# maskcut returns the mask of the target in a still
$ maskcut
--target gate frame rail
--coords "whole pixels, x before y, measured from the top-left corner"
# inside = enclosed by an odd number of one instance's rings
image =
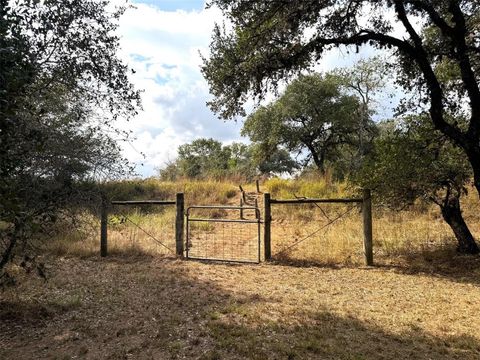
[[[236,263],[253,263],[257,264],[261,262],[261,223],[262,225],[260,209],[258,207],[250,206],[244,207],[246,206],[210,205],[194,205],[187,208],[185,213],[186,221],[186,233],[185,256],[186,259],[217,261]],[[189,242],[190,238],[189,233],[189,226],[190,222],[206,222],[229,223],[244,223],[257,224],[257,260],[244,260],[205,257],[189,256]],[[243,212],[243,210],[255,210],[255,220],[241,219],[225,219],[203,218],[194,218],[190,217],[190,209],[214,209],[237,210]]]

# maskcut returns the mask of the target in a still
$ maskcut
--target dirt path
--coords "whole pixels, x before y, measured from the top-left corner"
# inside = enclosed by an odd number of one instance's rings
[[[31,277],[22,281],[16,291],[8,290],[0,294],[0,359],[182,359],[312,359],[480,359],[480,277],[443,276],[403,273],[394,268],[339,268],[299,267],[276,265],[228,265],[143,257],[133,258],[112,257],[107,259],[59,259],[50,265],[50,279],[46,282]]]

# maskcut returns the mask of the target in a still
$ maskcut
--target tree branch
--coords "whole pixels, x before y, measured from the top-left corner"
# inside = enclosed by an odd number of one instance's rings
[[[433,122],[436,128],[449,137],[459,145],[464,146],[466,137],[459,129],[445,121],[443,114],[443,91],[431,66],[425,51],[420,51],[408,42],[389,35],[375,32],[371,30],[364,29],[349,37],[337,38],[322,38],[318,37],[312,40],[312,44],[307,44],[315,48],[318,46],[320,51],[325,45],[359,45],[364,44],[370,41],[374,41],[383,46],[391,46],[396,47],[399,51],[404,53],[416,61],[425,78],[430,94],[431,103],[430,112]]]
[[[457,50],[455,55],[458,59],[461,72],[461,76],[470,99],[470,105],[472,110],[471,119],[469,126],[468,133],[476,139],[480,134],[480,90],[474,73],[472,69],[472,65],[469,57],[467,53],[468,50],[465,38],[467,34],[467,30],[464,16],[461,9],[456,1],[450,1],[449,10],[452,13],[455,24],[454,31],[454,41]]]
[[[416,9],[425,11],[429,16],[432,21],[444,34],[448,36],[452,36],[453,32],[453,28],[445,21],[435,9],[429,1],[415,0],[406,0],[405,3],[412,5]]]
[[[426,56],[426,53],[422,43],[422,40],[413,27],[410,22],[406,13],[405,6],[404,8],[403,0],[394,0],[395,10],[399,19],[402,23],[410,36],[412,40],[415,45],[416,50],[422,52],[422,56]]]

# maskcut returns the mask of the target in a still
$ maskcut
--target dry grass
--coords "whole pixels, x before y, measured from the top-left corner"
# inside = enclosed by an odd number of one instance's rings
[[[272,250],[288,260],[313,262],[326,265],[339,264],[360,264],[364,261],[362,245],[363,239],[361,213],[355,208],[334,222],[338,215],[344,213],[349,207],[345,205],[331,204],[322,204],[320,208],[313,205],[292,206],[288,205],[275,205],[272,209]],[[456,241],[450,228],[443,220],[437,207],[423,204],[418,204],[402,211],[394,211],[383,208],[376,207],[374,198],[373,220],[374,240],[374,253],[377,263],[389,264],[407,261],[419,263],[428,263],[435,259],[440,260],[451,258],[456,246]],[[275,198],[292,198],[296,196],[315,197],[350,197],[354,196],[346,183],[332,184],[325,180],[311,181],[296,181],[273,179],[264,184]],[[476,191],[472,188],[468,195],[461,199],[465,218],[476,238],[480,239],[480,203]],[[289,250],[281,252],[299,241],[301,242]],[[325,226],[332,221],[333,225]]]
[[[325,265],[358,265],[363,263],[363,238],[361,216],[357,207],[327,227],[323,227],[349,209],[349,205],[323,204],[320,209],[314,205],[293,206],[289,205],[275,205],[272,209],[272,251],[277,260],[292,262],[312,262]],[[378,264],[416,263],[416,265],[427,264],[434,260],[444,261],[452,257],[456,242],[450,229],[440,216],[437,208],[419,204],[411,208],[400,212],[374,207],[374,255]],[[151,255],[172,253],[166,248],[174,249],[174,208],[151,207],[114,207],[109,218],[109,245],[111,253],[146,253]],[[186,205],[225,204],[238,205],[240,194],[237,184],[213,181],[169,183],[150,179],[137,182],[122,182],[113,187],[116,199],[152,198],[163,199],[172,199],[177,191],[184,191],[186,195]],[[273,198],[292,198],[296,196],[315,197],[352,197],[345,183],[334,184],[324,179],[299,181],[272,179],[262,184],[262,190],[270,192]],[[225,225],[206,223],[193,224],[192,230],[197,241],[204,241],[195,249],[202,253],[208,245],[215,254],[224,251],[225,242],[234,242],[243,233],[248,239],[256,237],[251,226],[238,226],[232,229]],[[98,252],[98,225],[94,220],[93,227],[97,231],[79,234],[75,233],[54,239],[48,243],[48,252],[59,255],[90,256]],[[464,215],[475,235],[480,239],[480,205],[476,192],[472,190],[463,200]],[[239,213],[216,210],[200,217],[227,218],[239,218]],[[243,184],[247,191],[254,191],[254,184]],[[254,249],[253,244],[243,244],[248,248]],[[259,208],[263,206],[260,195]]]
[[[168,182],[160,181],[154,178],[140,180],[133,180],[113,182],[106,185],[106,190],[112,200],[136,200],[141,199],[174,200],[176,193],[181,192],[185,193],[185,202],[198,205],[203,204],[217,203],[224,204],[237,195],[238,189],[238,184],[228,182],[213,180],[194,181],[192,180],[184,180],[176,182]]]
[[[124,218],[127,217],[167,246],[174,248],[173,223],[174,209],[136,208],[113,211],[109,219],[110,258],[98,259],[98,233],[73,233],[49,241],[46,253],[48,282],[26,275],[17,268],[19,286],[0,292],[0,359],[66,359],[75,358],[98,359],[245,359],[480,359],[480,257],[460,257],[454,252],[455,242],[448,227],[439,217],[437,209],[418,205],[400,213],[374,208],[375,268],[363,268],[361,216],[356,208],[326,228],[309,237],[288,251],[281,251],[319,229],[348,208],[342,204],[298,207],[275,206],[273,210],[272,249],[276,260],[273,264],[249,265],[232,265],[173,260],[165,257],[170,252]],[[150,181],[150,188],[143,198],[171,198],[176,191],[186,191],[187,204],[237,204],[239,193],[234,184],[209,182],[177,184]],[[263,186],[276,197],[306,196],[311,197],[348,196],[345,184],[333,185],[327,182],[292,182],[272,179]],[[480,204],[474,191],[462,200],[465,218],[478,239],[480,235]],[[193,232],[234,242],[234,235],[225,234],[221,226],[198,223]],[[239,215],[215,210],[207,216],[234,218]],[[253,192],[254,184],[246,184],[244,188]]]
[[[358,209],[354,208],[346,215],[340,218],[331,225],[327,226],[329,219],[333,221],[337,218],[337,214],[341,214],[348,210],[348,206],[328,205],[322,205],[322,210],[310,207],[299,213],[292,212],[290,205],[274,206],[272,229],[272,241],[273,253],[279,252],[300,241],[299,244],[281,255],[290,259],[314,261],[324,264],[353,264],[357,265],[363,263],[363,236],[362,219]],[[378,263],[389,264],[402,260],[415,258],[419,260],[430,261],[433,253],[450,257],[456,246],[456,241],[448,225],[433,211],[422,212],[415,209],[399,212],[377,210],[374,213],[374,255]],[[480,237],[480,224],[477,217],[467,218],[471,229],[478,238]]]
[[[480,359],[480,275],[463,267],[448,274],[406,273],[402,267],[354,268],[299,267],[276,265],[229,265],[172,260],[144,255],[138,256],[82,259],[60,258],[50,261],[47,283],[31,277],[21,278],[18,288],[0,292],[0,359],[181,359]],[[478,260],[469,259],[478,269]]]

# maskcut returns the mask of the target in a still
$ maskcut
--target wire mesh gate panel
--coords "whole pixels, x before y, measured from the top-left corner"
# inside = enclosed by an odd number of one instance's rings
[[[113,201],[108,216],[108,235],[110,252],[136,252],[154,255],[175,255],[175,205],[175,201]]]
[[[260,212],[258,208],[254,207],[216,206],[189,206],[186,212],[186,258],[195,259],[258,263],[260,262],[260,247],[261,227]]]

